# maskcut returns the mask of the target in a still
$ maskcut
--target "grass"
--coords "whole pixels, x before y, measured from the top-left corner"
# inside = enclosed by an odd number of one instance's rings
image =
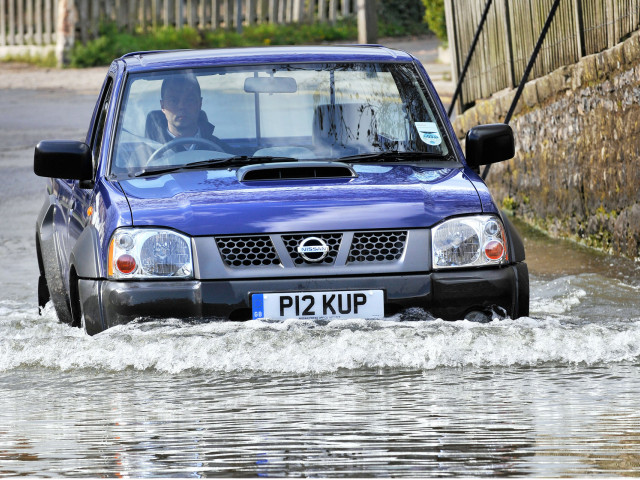
[[[39,55],[35,54],[27,53],[20,55],[9,55],[5,56],[0,60],[7,62],[14,62],[27,63],[41,67],[53,68],[57,66],[57,61],[56,57],[55,52],[51,51],[45,55]]]

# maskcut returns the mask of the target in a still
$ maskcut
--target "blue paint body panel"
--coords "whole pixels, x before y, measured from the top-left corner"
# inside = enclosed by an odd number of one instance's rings
[[[459,168],[428,169],[396,165],[392,166],[355,166],[360,175],[357,179],[268,181],[239,183],[234,171],[220,170],[190,171],[124,181],[120,184],[129,199],[134,226],[169,226],[192,236],[275,232],[333,230],[347,230],[430,227],[448,217],[483,212],[476,189]]]
[[[95,108],[85,142],[93,154],[94,181],[51,179],[48,195],[37,221],[41,279],[46,279],[60,320],[79,325],[81,317],[89,334],[142,317],[164,317],[248,319],[263,314],[263,292],[281,292],[379,290],[385,292],[385,315],[415,306],[447,319],[462,318],[470,312],[502,311],[514,318],[528,314],[528,276],[521,240],[498,209],[481,177],[468,167],[445,110],[423,66],[411,54],[378,46],[347,45],[140,52],[125,55],[112,63]],[[440,152],[406,147],[414,133],[403,135],[377,131],[378,124],[371,123],[376,152],[421,154],[417,157],[348,160],[351,152],[313,157],[316,163],[341,162],[356,175],[314,176],[240,181],[237,167],[200,166],[160,173],[148,171],[151,153],[169,140],[158,141],[146,133],[145,121],[158,107],[159,80],[178,72],[210,67],[229,91],[228,81],[238,69],[212,69],[218,67],[285,65],[285,73],[304,69],[295,64],[311,64],[304,73],[332,64],[330,95],[301,83],[318,97],[313,106],[328,115],[337,104],[333,78],[345,65],[374,64],[378,70],[356,70],[372,76],[410,70],[413,80],[404,83],[393,76],[403,99],[376,113],[395,127],[399,124],[389,112],[401,110],[410,130],[422,135],[439,131],[426,145],[447,146]],[[448,219],[469,216],[481,217],[505,226],[506,253],[500,263],[446,270],[434,268],[435,227]],[[116,238],[127,244],[118,231],[161,237],[171,229],[191,250],[193,270],[179,278],[154,278],[113,275],[115,262],[108,259]],[[259,147],[283,147],[244,134],[226,136],[226,155],[260,158]],[[144,87],[138,87],[143,102],[132,104],[145,115],[127,125],[123,111],[135,78],[156,86],[146,98]],[[301,134],[271,135],[295,150],[316,147],[316,122],[311,131]],[[299,261],[309,237],[324,244],[327,252],[335,247],[335,255],[323,263],[309,258]],[[260,242],[264,250],[249,263],[233,263],[225,250],[241,251],[247,243]],[[128,170],[126,161],[115,164],[120,141],[132,158],[149,148],[141,171]],[[160,258],[173,247],[165,239],[156,243],[147,258]],[[242,110],[221,95],[226,107],[226,125],[249,125],[227,118]],[[260,130],[259,94],[239,85],[240,95],[255,94],[255,131]],[[420,102],[432,113],[425,119],[413,105]],[[268,255],[279,257],[280,261],[260,263]],[[355,112],[365,118],[367,103]],[[255,78],[268,70],[255,68]],[[360,89],[350,101],[357,105]],[[300,157],[296,165],[304,167],[305,157]],[[116,138],[124,130],[128,139]],[[299,235],[298,244],[288,239]]]

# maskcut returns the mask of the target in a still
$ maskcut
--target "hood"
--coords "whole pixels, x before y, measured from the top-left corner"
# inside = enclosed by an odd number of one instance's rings
[[[239,182],[235,170],[194,170],[121,181],[121,185],[130,204],[134,226],[165,226],[196,236],[234,234],[300,232],[429,227],[450,216],[483,212],[477,191],[460,168],[426,168],[403,165],[355,165],[357,178],[282,180]]]

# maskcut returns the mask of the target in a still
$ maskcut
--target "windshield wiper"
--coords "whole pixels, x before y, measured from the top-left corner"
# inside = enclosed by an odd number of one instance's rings
[[[419,161],[429,159],[447,159],[443,154],[430,152],[416,152],[414,151],[408,152],[386,151],[384,152],[376,152],[340,157],[337,161],[344,161],[350,163],[384,162],[401,162],[409,160],[414,161]]]
[[[236,167],[254,164],[284,162],[297,162],[298,159],[291,157],[267,156],[259,156],[257,157],[242,155],[225,158],[218,158],[195,162],[182,165],[178,165],[154,169],[144,169],[132,175],[134,177],[163,174],[186,170],[205,168]]]

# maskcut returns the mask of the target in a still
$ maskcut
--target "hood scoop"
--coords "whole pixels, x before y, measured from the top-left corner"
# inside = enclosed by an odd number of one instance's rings
[[[288,180],[311,179],[316,178],[320,179],[335,178],[356,178],[358,175],[351,166],[344,163],[337,162],[317,161],[301,161],[299,162],[288,162],[250,165],[239,168],[237,172],[237,177],[239,182],[282,180]]]

